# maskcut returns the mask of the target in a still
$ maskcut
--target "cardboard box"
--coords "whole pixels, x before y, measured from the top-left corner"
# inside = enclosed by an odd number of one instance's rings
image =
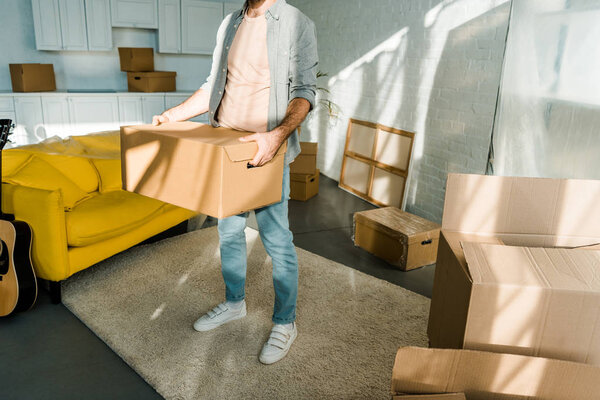
[[[290,174],[290,198],[293,200],[306,201],[311,198],[318,194],[319,188],[319,178],[320,172],[318,168],[315,174],[310,175],[308,174]]]
[[[430,313],[428,332],[431,347],[462,348],[546,357],[600,365],[600,282],[594,278],[600,274],[600,250],[594,244],[600,243],[600,181],[546,179],[450,174],[447,181],[446,196]]]
[[[600,390],[600,367],[552,359],[464,350],[429,349],[413,347],[403,347],[397,353],[392,374],[392,393],[433,394],[463,392],[468,400],[507,400],[511,399],[550,400],[590,400],[599,398]]]
[[[55,76],[54,73],[53,64],[47,64],[32,63],[28,64],[9,64],[13,92],[33,92],[52,91],[56,90]]]
[[[176,90],[176,72],[164,71],[157,71],[153,72],[127,72],[128,82],[128,92],[167,92]]]
[[[301,152],[296,158],[290,165],[290,172],[296,174],[305,174],[312,175],[316,174],[317,168],[317,159],[318,143],[304,142],[300,142]]]
[[[121,143],[122,181],[124,190],[137,193],[217,218],[227,217],[281,201],[285,144],[281,148],[273,160],[261,167],[248,168],[248,162],[252,160],[257,150],[256,142],[240,142],[239,138],[249,134],[248,133],[191,122],[163,123],[159,126],[148,125],[128,126],[121,127]]]
[[[134,72],[147,72],[154,71],[154,59],[153,48],[131,48],[119,47],[118,50],[119,54],[121,71]]]
[[[434,263],[436,260],[440,229],[439,225],[420,217],[400,210],[393,206],[354,213],[354,244],[381,258],[405,271]]]

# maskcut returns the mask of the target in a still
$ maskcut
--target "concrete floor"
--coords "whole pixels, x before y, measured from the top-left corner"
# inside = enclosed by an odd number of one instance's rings
[[[27,312],[0,319],[0,398],[5,400],[68,399],[159,399],[163,398],[93,333],[63,306],[50,304],[48,293],[42,289],[35,307]],[[374,208],[372,205],[338,188],[336,182],[321,175],[320,194],[306,202],[290,201],[289,209],[291,229],[297,246],[371,275],[388,281],[429,297],[432,289],[434,266],[429,266],[408,272],[403,272],[352,244],[352,216],[354,212]],[[248,225],[252,226],[256,223],[251,220]]]

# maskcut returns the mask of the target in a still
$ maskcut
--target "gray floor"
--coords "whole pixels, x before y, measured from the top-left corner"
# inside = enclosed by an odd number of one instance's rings
[[[38,301],[32,311],[0,319],[0,398],[25,400],[44,399],[155,399],[162,398],[97,337],[63,306],[50,304],[49,295],[41,289]],[[432,288],[434,265],[407,272],[403,272],[354,246],[351,239],[352,229],[352,213],[375,207],[339,189],[335,181],[321,175],[320,194],[306,202],[290,201],[290,222],[297,246],[429,297]]]

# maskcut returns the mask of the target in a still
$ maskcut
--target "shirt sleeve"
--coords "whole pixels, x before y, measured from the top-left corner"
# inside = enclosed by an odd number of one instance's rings
[[[311,111],[315,106],[318,59],[316,29],[314,23],[307,18],[299,34],[295,39],[291,46],[290,73],[291,74],[290,101],[296,98],[303,98],[309,101]]]
[[[224,39],[225,32],[228,25],[230,21],[233,16],[231,14],[223,20],[218,30],[216,37],[216,43],[215,47],[213,51],[211,71],[204,84],[200,88],[210,94],[214,80],[216,78],[221,56]]]

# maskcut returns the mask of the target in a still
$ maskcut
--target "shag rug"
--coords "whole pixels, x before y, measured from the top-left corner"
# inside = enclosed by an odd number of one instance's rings
[[[73,276],[63,283],[63,302],[70,310],[118,354],[166,399],[389,399],[392,368],[397,348],[405,345],[427,346],[426,331],[429,302],[427,298],[298,248],[299,264],[299,291],[297,315],[298,336],[286,358],[272,365],[262,365],[257,357],[270,331],[274,297],[270,261],[255,230],[247,228],[248,262],[246,301],[248,316],[205,333],[193,331],[192,324],[199,316],[224,300],[224,284],[221,276],[217,229],[208,228],[130,249]]]

